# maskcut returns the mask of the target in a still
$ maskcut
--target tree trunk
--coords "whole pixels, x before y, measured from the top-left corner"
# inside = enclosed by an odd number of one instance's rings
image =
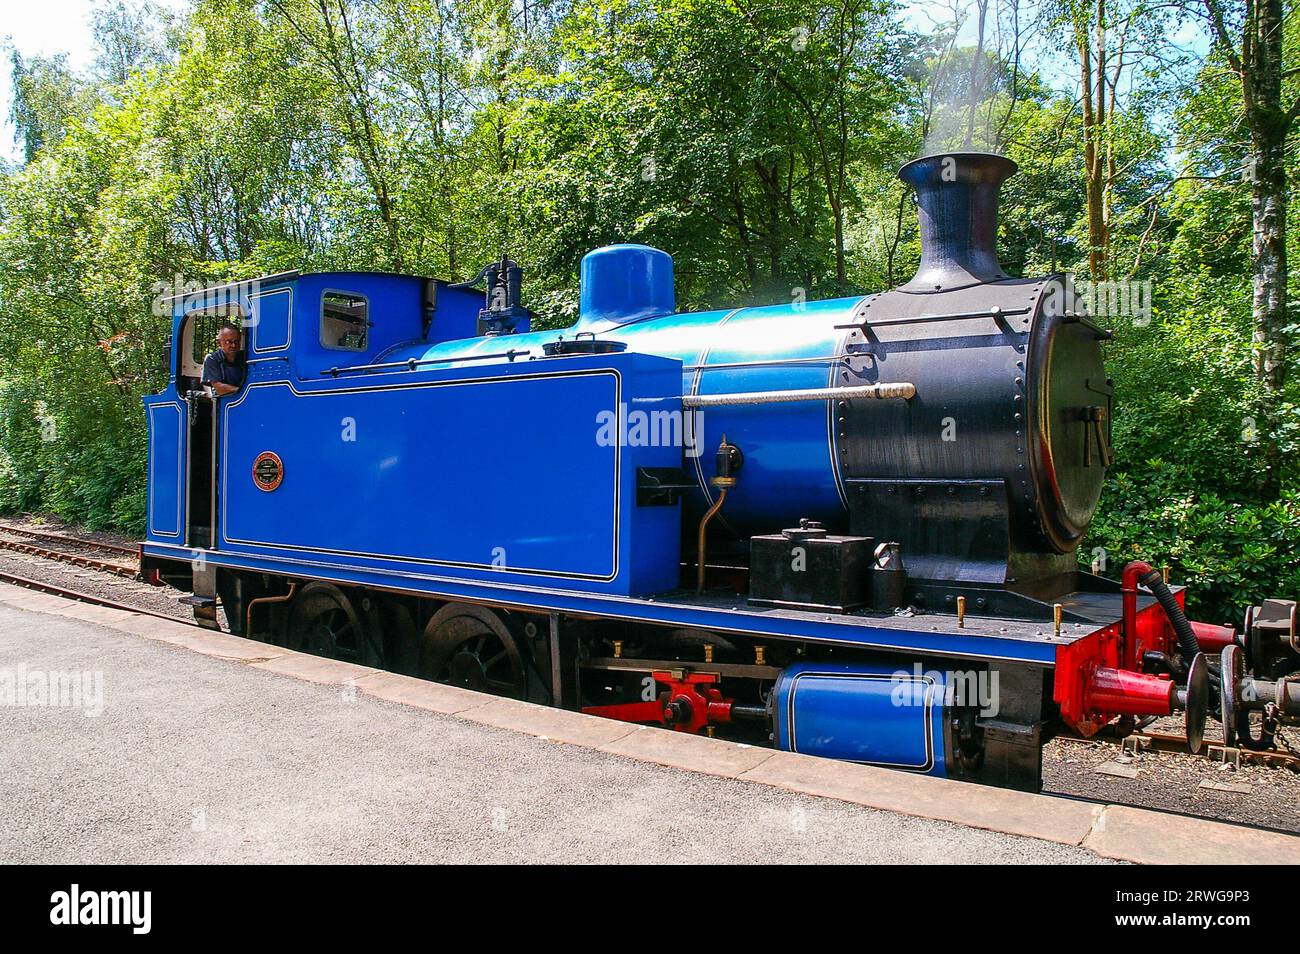
[[[1255,23],[1246,25],[1252,36],[1247,48],[1253,53],[1253,63],[1242,61],[1247,70],[1243,81],[1251,87],[1247,102],[1247,118],[1251,136],[1250,168],[1252,172],[1253,270],[1252,335],[1254,350],[1254,367],[1259,390],[1260,416],[1258,430],[1264,439],[1260,455],[1259,493],[1262,499],[1276,499],[1281,489],[1281,456],[1277,434],[1285,382],[1288,266],[1286,250],[1287,196],[1285,144],[1291,120],[1281,104],[1283,0],[1257,0]]]
[[[1275,499],[1281,490],[1281,457],[1277,439],[1280,405],[1285,382],[1287,277],[1286,234],[1287,204],[1284,157],[1284,137],[1268,134],[1253,138],[1252,151],[1256,170],[1252,188],[1253,236],[1253,323],[1254,367],[1260,391],[1261,420],[1258,429],[1265,437],[1261,453],[1260,495],[1264,499]]]
[[[844,230],[844,216],[841,202],[837,196],[832,202],[832,210],[834,218],[834,233],[836,264],[837,293],[842,293],[846,285],[847,268],[846,263]]]
[[[1095,19],[1090,4],[1082,4],[1080,20],[1075,23],[1076,43],[1080,58],[1084,143],[1084,159],[1090,278],[1094,281],[1106,281],[1108,276],[1108,236],[1105,205],[1106,184],[1103,137],[1106,118],[1105,81],[1105,21],[1104,0],[1096,0]],[[1092,45],[1094,35],[1097,43],[1095,58]]]

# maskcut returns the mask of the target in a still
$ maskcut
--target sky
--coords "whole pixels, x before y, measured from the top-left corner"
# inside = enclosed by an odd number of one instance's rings
[[[13,46],[25,56],[67,54],[70,67],[76,71],[90,66],[95,54],[90,15],[98,4],[92,0],[0,0],[0,41]],[[0,155],[13,161],[19,157],[19,150],[13,139],[14,130],[8,119],[11,106],[11,78],[7,52],[0,66],[0,141]],[[179,11],[189,8],[189,0],[157,0],[162,6]]]

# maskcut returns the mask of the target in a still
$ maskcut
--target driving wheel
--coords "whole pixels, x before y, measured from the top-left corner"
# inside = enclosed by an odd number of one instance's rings
[[[293,601],[286,625],[283,645],[291,649],[370,666],[383,665],[378,631],[372,620],[368,599],[363,598],[359,607],[339,588],[327,583],[312,582]]]
[[[516,698],[526,698],[528,685],[526,663],[518,641],[505,621],[497,614],[487,608],[460,604],[448,604],[440,609],[426,624],[421,644],[419,671],[420,677],[480,691]]]

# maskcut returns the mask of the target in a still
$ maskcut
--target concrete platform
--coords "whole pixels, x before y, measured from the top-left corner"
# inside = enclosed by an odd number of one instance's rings
[[[1146,811],[992,789],[667,732],[486,696],[128,613],[80,606],[0,584],[0,689],[18,673],[52,675],[88,672],[102,686],[101,714],[87,714],[88,705],[0,705],[0,772],[7,783],[0,804],[0,862],[318,862],[339,861],[558,862],[663,862],[667,850],[679,862],[915,862],[1084,863],[1115,859],[1143,862],[1300,862],[1300,839]]]

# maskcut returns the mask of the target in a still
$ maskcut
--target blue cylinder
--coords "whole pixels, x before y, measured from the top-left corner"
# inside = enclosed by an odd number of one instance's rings
[[[778,746],[785,750],[942,776],[949,774],[948,736],[944,729],[948,716],[945,674],[881,666],[807,663],[783,668],[773,689]]]
[[[636,244],[621,244],[598,248],[582,258],[580,273],[580,301],[578,326],[586,328],[602,325],[619,324],[659,315],[672,314],[675,310],[675,291],[672,258],[665,252],[648,246]]]

